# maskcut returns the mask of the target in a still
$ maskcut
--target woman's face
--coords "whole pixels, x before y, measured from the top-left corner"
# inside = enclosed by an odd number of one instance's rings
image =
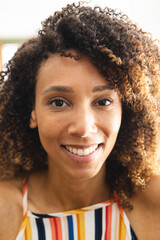
[[[90,178],[96,175],[105,166],[104,162],[113,149],[121,123],[121,114],[122,112],[120,99],[116,91],[112,88],[94,65],[90,62],[88,58],[83,56],[77,61],[68,57],[62,57],[58,54],[54,54],[42,64],[39,70],[37,78],[35,106],[31,114],[30,127],[34,128],[38,127],[39,135],[42,144],[48,156],[49,167],[58,173],[62,176],[65,174],[71,177],[78,178]]]

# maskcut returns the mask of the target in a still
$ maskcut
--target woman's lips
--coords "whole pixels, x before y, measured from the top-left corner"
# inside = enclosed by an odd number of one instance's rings
[[[64,150],[68,155],[73,160],[80,163],[88,163],[92,161],[101,148],[103,146],[100,144],[95,144],[88,147],[79,147],[63,145],[63,148]]]

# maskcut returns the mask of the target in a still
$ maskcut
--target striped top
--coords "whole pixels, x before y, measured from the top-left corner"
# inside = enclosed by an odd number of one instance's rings
[[[60,213],[48,214],[37,214],[32,212],[28,210],[27,205],[27,182],[25,182],[23,192],[23,200],[24,214],[22,223],[16,240],[138,240],[136,237],[124,211],[118,204],[114,199],[87,207],[75,210]]]

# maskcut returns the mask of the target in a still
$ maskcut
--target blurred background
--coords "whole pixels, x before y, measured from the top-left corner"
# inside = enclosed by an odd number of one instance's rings
[[[0,0],[0,70],[4,66],[13,55],[19,46],[27,39],[36,35],[38,31],[41,27],[41,22],[56,11],[58,11],[69,3],[75,2],[76,3],[79,1],[75,0],[23,0]],[[108,7],[116,9],[128,15],[131,20],[136,23],[145,31],[152,33],[153,39],[160,39],[160,16],[159,12],[160,8],[160,0],[96,0],[91,0],[89,4],[93,6],[98,5],[102,7]]]

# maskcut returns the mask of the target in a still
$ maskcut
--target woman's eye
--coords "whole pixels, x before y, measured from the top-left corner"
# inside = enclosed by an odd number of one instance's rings
[[[99,100],[97,103],[97,105],[102,106],[107,106],[111,104],[111,100],[105,99],[101,99],[103,100]]]
[[[60,99],[56,99],[51,101],[50,100],[50,104],[53,106],[58,107],[64,107],[68,105],[64,100]]]

